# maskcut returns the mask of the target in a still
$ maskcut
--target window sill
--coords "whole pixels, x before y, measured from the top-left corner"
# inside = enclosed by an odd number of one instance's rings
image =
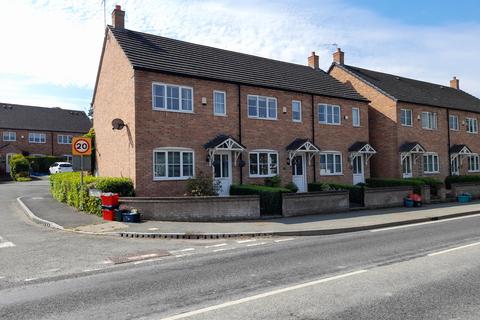
[[[478,134],[478,132],[471,132],[467,131],[467,133],[472,134]]]
[[[249,178],[267,178],[276,176],[276,174],[272,175],[249,175]]]
[[[193,177],[168,177],[166,178],[153,178],[153,181],[184,181],[189,179]]]
[[[438,171],[436,172],[422,172],[426,175],[435,175],[441,173]]]
[[[430,128],[426,128],[422,127],[422,129],[430,131],[438,131],[438,127],[437,129]]]
[[[248,116],[249,119],[258,120],[274,121],[276,121],[279,119],[277,118],[264,118],[256,117]]]
[[[155,111],[162,111],[166,112],[179,113],[194,114],[194,111],[192,110],[193,111],[176,110],[172,110],[161,108],[157,108],[153,107],[152,110]]]
[[[345,174],[341,173],[338,173],[330,174],[320,173],[320,176],[342,176]]]
[[[406,127],[413,128],[413,125],[401,124],[401,126]]]
[[[337,126],[341,126],[341,123],[329,123],[317,122],[322,125]]]
[[[29,142],[29,144],[46,144],[46,142]]]
[[[218,114],[214,113],[214,116],[221,117],[227,117],[227,115],[225,114]]]

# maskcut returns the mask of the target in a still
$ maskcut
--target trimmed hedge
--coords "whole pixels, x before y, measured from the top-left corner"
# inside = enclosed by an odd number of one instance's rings
[[[232,185],[230,189],[230,195],[260,195],[260,210],[261,214],[265,214],[274,215],[282,214],[282,193],[292,193],[289,189],[277,187],[270,187],[258,185]]]
[[[18,181],[30,181],[30,168],[28,160],[21,154],[14,154],[10,159],[9,163],[10,169],[10,175],[13,180]]]
[[[350,202],[362,204],[363,202],[363,190],[361,185],[342,184],[336,183],[326,182],[324,183],[317,182],[313,183],[308,183],[308,191],[311,192],[325,191],[334,190],[345,190],[349,191],[349,198]]]
[[[44,156],[40,157],[36,156],[27,156],[26,158],[28,161],[30,165],[31,171],[35,173],[40,173],[44,174],[49,173],[49,168],[53,163],[58,162],[63,162],[65,158],[64,157],[48,156]]]
[[[50,176],[50,189],[53,197],[59,201],[65,203],[82,211],[98,215],[101,215],[101,200],[97,198],[89,196],[89,188],[93,188],[101,190],[103,192],[115,192],[120,194],[120,196],[134,196],[133,184],[131,180],[126,178],[95,177],[88,175],[84,176],[84,182],[83,186],[80,186],[80,172],[69,172],[67,173],[60,173]]]
[[[450,176],[446,177],[445,182],[446,187],[449,189],[451,188],[451,184],[454,183],[468,183],[479,182],[480,184],[480,175],[460,175],[458,176]]]
[[[414,192],[416,193],[420,193],[421,187],[426,184],[422,181],[414,179],[408,178],[410,179],[391,179],[375,178],[371,178],[366,180],[367,187],[373,188],[390,187],[406,186],[410,186],[414,187]]]

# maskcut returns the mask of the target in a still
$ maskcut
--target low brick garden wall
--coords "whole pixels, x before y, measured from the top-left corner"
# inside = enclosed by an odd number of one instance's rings
[[[413,187],[407,186],[401,186],[402,187],[366,188],[364,190],[364,206],[368,208],[375,208],[390,207],[403,206],[403,200],[408,194],[413,192]]]
[[[303,193],[288,193],[282,194],[282,198],[283,216],[287,217],[292,216],[319,214],[340,212],[349,210],[349,191],[345,191],[327,191]]]
[[[252,196],[209,197],[130,197],[120,198],[120,204],[137,209],[142,215],[142,219],[151,220],[176,221],[226,221],[256,219],[260,219],[260,205],[259,196],[254,195]]]
[[[455,197],[461,194],[466,193],[470,194],[474,199],[480,198],[480,183],[470,182],[472,183],[453,183],[451,184],[451,188],[452,192]]]

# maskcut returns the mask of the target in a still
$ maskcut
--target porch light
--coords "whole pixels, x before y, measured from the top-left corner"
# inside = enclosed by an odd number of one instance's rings
[[[207,98],[206,97],[202,97],[201,100],[201,104],[203,105],[207,105]]]

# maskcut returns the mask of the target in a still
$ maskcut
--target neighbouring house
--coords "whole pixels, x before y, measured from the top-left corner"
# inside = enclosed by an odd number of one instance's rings
[[[480,172],[479,160],[480,142],[478,131],[478,119],[480,115],[480,100],[460,89],[459,81],[455,76],[450,82],[450,86],[435,84],[351,66],[344,63],[344,53],[339,49],[333,55],[333,63],[329,70],[330,75],[353,88],[370,100],[369,116],[370,140],[381,156],[372,159],[371,172],[374,177],[406,178],[410,177],[429,176],[442,179],[448,175],[471,174]]]
[[[352,183],[363,182],[369,175],[369,159],[375,152],[368,139],[368,101],[354,90],[319,69],[318,56],[313,53],[308,59],[308,66],[278,61],[191,43],[126,29],[124,20],[125,12],[117,5],[112,14],[113,25],[106,28],[104,41],[92,103],[96,136],[97,174],[103,176],[119,176],[132,178],[138,196],[162,196],[183,195],[186,191],[186,180],[201,173],[211,176],[221,184],[220,195],[228,195],[230,184],[247,183],[263,184],[264,178],[279,175],[283,183],[294,182],[302,192],[307,190],[307,183],[317,181]]]
[[[10,157],[15,154],[46,156],[48,155],[64,157],[69,163],[72,159],[71,150],[71,141],[73,136],[83,135],[88,132],[92,125],[90,120],[84,112],[75,110],[69,110],[58,108],[48,108],[4,103],[0,103],[0,175],[4,175],[10,173],[9,163]]]

